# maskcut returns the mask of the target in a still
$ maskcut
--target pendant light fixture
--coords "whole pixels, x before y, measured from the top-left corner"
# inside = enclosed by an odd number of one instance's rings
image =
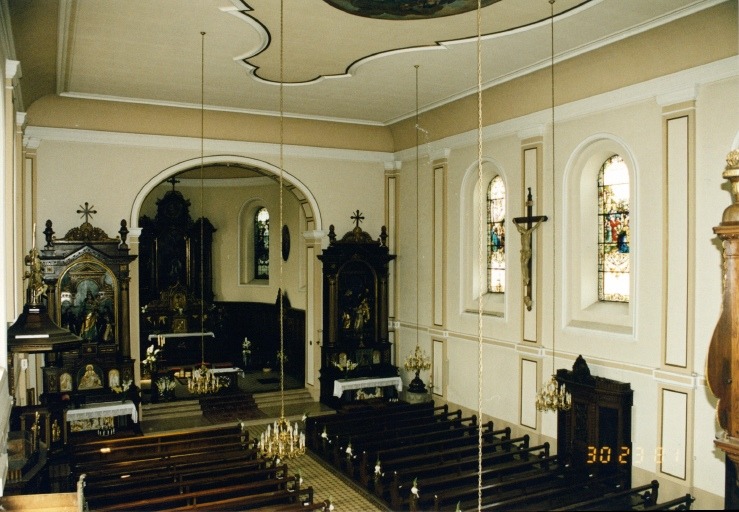
[[[279,314],[279,335],[280,349],[278,353],[280,368],[280,417],[272,424],[268,424],[266,429],[261,435],[257,445],[260,455],[266,458],[289,459],[302,455],[306,452],[305,434],[299,430],[297,421],[292,426],[285,416],[284,373],[285,352],[284,337],[283,258],[279,258],[279,287],[278,292]],[[280,58],[279,110],[279,224],[284,227],[283,182],[284,152],[284,0],[280,0],[280,31],[279,44]],[[285,237],[285,230],[281,230],[281,237]]]
[[[557,381],[555,371],[556,364],[555,360],[556,352],[555,347],[556,341],[555,322],[553,317],[552,322],[552,351],[553,373],[549,381],[541,388],[536,397],[536,409],[543,412],[551,411],[568,410],[571,408],[571,395],[567,392],[564,384],[561,384]],[[554,6],[555,0],[548,0],[550,4],[551,50],[550,70],[551,74],[551,96],[552,154],[552,185],[555,181],[555,118],[554,114],[555,104],[554,71]],[[556,299],[555,290],[555,286],[552,286],[552,305]],[[556,256],[553,251],[554,267],[556,271]],[[552,279],[556,279],[555,275]]]
[[[200,334],[201,366],[192,372],[192,377],[188,379],[187,388],[190,393],[201,394],[217,393],[222,387],[220,378],[205,363],[205,333],[204,268],[204,226],[205,222],[204,207],[204,67],[205,39],[206,31],[201,33],[201,92],[200,119],[200,203],[201,214],[199,220],[200,226],[199,258],[200,268]]]

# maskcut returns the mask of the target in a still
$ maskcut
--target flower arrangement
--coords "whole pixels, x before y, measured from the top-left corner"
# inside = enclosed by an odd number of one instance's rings
[[[245,367],[248,366],[251,352],[251,347],[252,343],[246,336],[242,343],[242,359]]]
[[[405,359],[404,368],[408,371],[420,372],[422,370],[429,370],[431,367],[431,359],[421,349],[419,345],[416,345],[415,350]]]
[[[151,374],[156,368],[156,364],[160,350],[157,346],[153,344],[147,348],[146,352],[146,356],[142,362],[142,364]]]
[[[127,380],[122,382],[120,386],[114,386],[110,388],[114,391],[114,392],[119,394],[127,392],[130,388],[132,382],[131,380]]]
[[[160,396],[163,396],[174,390],[176,386],[176,382],[172,379],[167,377],[157,379],[156,384]]]

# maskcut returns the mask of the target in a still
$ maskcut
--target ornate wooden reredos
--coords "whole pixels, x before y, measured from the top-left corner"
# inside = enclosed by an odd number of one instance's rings
[[[48,286],[47,293],[48,313],[56,323],[78,335],[82,340],[80,348],[47,354],[43,369],[44,377],[42,403],[49,405],[72,402],[78,404],[107,397],[115,397],[123,383],[134,381],[133,361],[130,357],[129,266],[137,257],[130,254],[126,240],[128,233],[126,221],[121,220],[118,238],[111,238],[103,230],[92,225],[88,219],[97,212],[86,203],[78,212],[86,218],[84,223],[68,231],[61,240],[56,238],[51,220],[47,220],[44,232],[46,243],[40,252],[44,283]]]
[[[397,375],[399,369],[391,363],[391,345],[388,332],[389,298],[388,282],[389,264],[394,258],[386,244],[387,237],[386,228],[382,227],[379,240],[375,240],[358,226],[364,218],[358,210],[352,217],[357,225],[338,241],[332,224],[329,233],[329,246],[317,257],[323,262],[324,343],[322,349],[321,386],[321,398],[324,403],[332,403],[334,379],[342,377],[342,372],[335,366],[349,360],[358,364],[352,376],[376,377]]]
[[[81,225],[70,230],[60,239],[55,238],[51,220],[47,220],[45,231],[46,244],[41,251],[40,257],[43,267],[44,281],[48,286],[48,311],[56,323],[80,336],[84,342],[104,343],[115,343],[123,356],[130,357],[129,304],[129,265],[137,257],[130,254],[126,240],[128,233],[126,221],[122,219],[118,238],[111,238],[102,229],[94,227],[86,220]],[[87,211],[87,218],[95,211]]]
[[[173,188],[165,193],[157,202],[157,212],[154,220],[147,216],[142,216],[139,223],[142,229],[139,239],[140,298],[141,305],[160,299],[162,292],[177,285],[184,287],[193,296],[201,298],[206,302],[212,302],[214,298],[212,282],[212,238],[216,230],[207,218],[192,219],[189,212],[190,202],[180,191],[173,189],[177,180],[172,179]]]

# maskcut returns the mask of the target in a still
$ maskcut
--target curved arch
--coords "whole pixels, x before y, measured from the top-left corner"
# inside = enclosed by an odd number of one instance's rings
[[[637,299],[637,270],[635,265],[631,266],[630,278],[632,294],[630,303],[606,303],[598,301],[597,268],[597,230],[594,223],[597,216],[597,195],[595,189],[598,173],[604,161],[616,154],[622,157],[629,171],[629,182],[631,202],[630,225],[632,231],[631,244],[635,249],[638,244],[638,211],[637,184],[639,168],[633,152],[625,141],[614,134],[604,132],[592,135],[578,144],[570,155],[564,169],[561,211],[564,212],[562,223],[562,240],[558,245],[562,251],[562,257],[558,260],[563,268],[555,269],[560,275],[567,277],[560,291],[565,325],[588,325],[593,328],[634,335],[634,312]]]
[[[154,188],[170,177],[183,171],[195,168],[201,165],[228,164],[236,164],[248,167],[256,167],[276,176],[280,176],[280,167],[264,161],[252,158],[234,155],[210,155],[202,158],[196,157],[176,163],[164,169],[152,177],[139,191],[132,205],[129,223],[130,229],[134,233],[139,229],[138,222],[140,209],[144,201]],[[313,194],[300,180],[283,169],[282,173],[283,185],[289,190],[296,189],[301,192],[302,198],[296,194],[297,201],[306,203],[310,206],[315,230],[321,230],[322,224],[320,210]],[[307,211],[305,217],[311,217]]]

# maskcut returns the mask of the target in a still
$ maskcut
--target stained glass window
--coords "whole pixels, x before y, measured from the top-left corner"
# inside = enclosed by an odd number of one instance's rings
[[[487,292],[496,293],[503,293],[505,289],[505,206],[506,194],[504,182],[500,176],[495,176],[491,181],[488,188],[487,197]]]
[[[599,249],[598,260],[599,284],[598,292],[600,301],[628,302],[630,294],[630,228],[629,224],[630,196],[629,171],[621,156],[615,155],[605,161],[599,172],[598,182],[599,226],[598,245]]]
[[[254,219],[254,279],[269,279],[269,213],[267,209],[263,207],[256,212]]]

